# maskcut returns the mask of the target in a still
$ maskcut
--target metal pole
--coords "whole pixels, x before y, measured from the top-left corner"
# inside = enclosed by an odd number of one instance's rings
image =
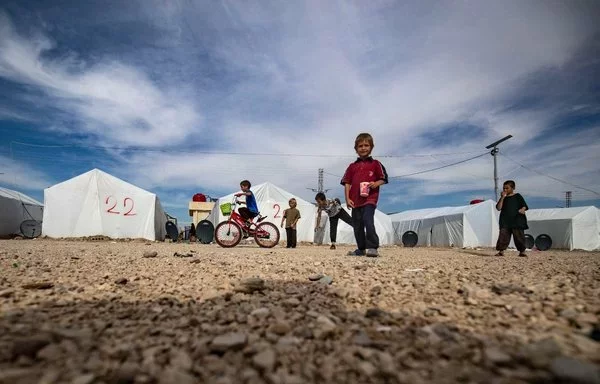
[[[499,196],[498,191],[498,185],[497,166],[497,154],[499,150],[495,147],[494,148],[491,152],[492,156],[493,156],[494,168],[494,186],[495,196],[494,200],[497,200]]]

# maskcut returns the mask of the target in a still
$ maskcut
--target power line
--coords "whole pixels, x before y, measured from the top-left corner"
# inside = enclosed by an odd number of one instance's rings
[[[158,153],[186,153],[210,155],[256,156],[303,157],[328,158],[355,158],[357,155],[323,154],[307,154],[291,153],[243,152],[231,152],[203,151],[189,148],[181,149],[174,148],[170,149],[130,147],[106,146],[84,145],[46,145],[20,142],[12,140],[11,144],[40,148],[75,148],[86,149],[109,150]],[[475,153],[475,151],[469,152],[455,152],[427,154],[414,154],[392,155],[378,155],[379,158],[395,158],[418,157],[445,156],[468,154]]]
[[[448,164],[438,167],[421,171],[411,173],[397,176],[389,177],[389,179],[397,179],[421,174],[430,172],[449,167],[470,161],[481,157],[488,154],[488,152],[486,152],[476,156],[456,162]]]
[[[596,191],[565,181],[542,172],[529,167],[503,154],[500,154],[504,157],[516,164],[520,165],[521,167],[530,171],[549,178],[562,183],[590,192],[600,197],[600,193]]]

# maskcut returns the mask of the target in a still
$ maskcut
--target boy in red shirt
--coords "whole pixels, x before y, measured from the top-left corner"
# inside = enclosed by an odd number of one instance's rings
[[[354,147],[358,155],[357,160],[349,165],[341,181],[345,188],[345,195],[347,207],[352,208],[352,220],[357,247],[355,251],[349,252],[348,255],[378,257],[379,239],[375,229],[374,216],[378,200],[380,186],[388,183],[388,177],[385,168],[379,161],[372,158],[371,153],[374,147],[373,137],[367,133],[362,133],[357,136]]]

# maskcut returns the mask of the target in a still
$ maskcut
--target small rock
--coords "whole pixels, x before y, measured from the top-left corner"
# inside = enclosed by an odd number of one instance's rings
[[[325,275],[320,279],[317,281],[322,284],[328,285],[332,284],[333,280],[334,279],[330,276]]]
[[[579,384],[600,384],[600,368],[593,364],[569,357],[559,357],[552,360],[549,369],[554,376],[566,383]]]
[[[126,278],[117,278],[119,279],[115,280],[115,284],[120,285],[124,285],[128,283],[128,279]]]
[[[487,347],[484,351],[484,356],[487,361],[494,365],[505,365],[511,362],[511,356],[499,349],[495,347]]]
[[[382,317],[386,315],[388,313],[383,310],[379,308],[368,308],[365,313],[365,317],[369,318],[373,318]]]
[[[316,328],[314,332],[316,337],[319,339],[325,338],[331,334],[335,331],[337,327],[333,321],[324,315],[320,315],[316,320]]]
[[[269,331],[277,335],[284,335],[290,332],[291,331],[291,327],[288,322],[283,321],[279,321],[269,327]]]
[[[143,258],[152,258],[157,257],[158,253],[157,251],[145,251],[143,254]]]
[[[261,291],[265,289],[265,283],[263,279],[256,277],[252,277],[240,281],[238,285],[235,287],[234,291],[238,292],[247,293],[252,293],[256,291]]]
[[[372,287],[370,291],[370,296],[376,296],[380,295],[382,291],[382,287],[378,285],[377,285],[373,287]]]
[[[261,307],[261,308],[256,309],[251,312],[250,315],[255,317],[258,318],[265,318],[270,314],[270,310],[269,309],[265,307]]]
[[[195,377],[188,373],[188,372],[171,367],[169,367],[162,372],[158,378],[158,384],[171,384],[175,383],[180,384],[195,384],[199,381]]]
[[[276,355],[273,349],[269,348],[261,352],[254,356],[252,360],[254,365],[258,368],[268,372],[272,371],[275,365],[276,361]]]
[[[87,374],[84,374],[76,376],[71,382],[71,384],[90,384],[94,381],[95,377],[95,375],[91,373]]]
[[[377,372],[377,370],[373,364],[367,361],[362,361],[358,363],[358,370],[364,375],[370,378]]]
[[[222,335],[215,337],[211,343],[210,348],[213,352],[223,353],[229,350],[238,350],[243,348],[247,343],[247,336],[242,333],[227,333],[229,334]]]
[[[22,288],[27,289],[49,289],[53,287],[54,287],[54,283],[50,282],[33,282],[35,283],[30,283],[22,285]]]
[[[6,288],[8,289],[0,290],[0,298],[7,298],[12,296],[15,292],[15,290],[11,288]]]
[[[176,368],[187,371],[191,370],[193,366],[193,361],[191,357],[185,351],[181,350],[177,350],[172,352],[171,360],[170,361],[170,365]]]
[[[14,358],[21,356],[26,356],[30,358],[35,358],[38,352],[39,351],[51,343],[52,340],[47,336],[34,336],[29,338],[18,340],[16,340],[12,350]]]
[[[525,346],[519,351],[519,356],[535,368],[545,368],[553,358],[562,355],[562,348],[552,336]]]
[[[311,281],[317,281],[324,277],[324,275],[322,274],[313,274],[308,277],[308,279]]]
[[[286,306],[295,307],[296,307],[301,304],[300,300],[294,297],[287,299],[282,303]]]
[[[578,311],[572,308],[568,308],[563,310],[560,312],[560,317],[562,317],[568,320],[574,320],[578,315],[579,314]]]
[[[528,288],[513,284],[509,283],[497,283],[492,286],[491,291],[499,295],[515,293],[531,293],[531,292]]]
[[[368,347],[372,346],[373,342],[366,332],[362,331],[360,331],[353,339],[354,344],[361,346]]]

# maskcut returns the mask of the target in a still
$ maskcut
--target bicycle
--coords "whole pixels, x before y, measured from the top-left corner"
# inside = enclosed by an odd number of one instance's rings
[[[220,205],[220,209],[223,215],[230,217],[215,226],[215,241],[222,247],[228,248],[236,246],[244,238],[253,236],[257,244],[263,248],[271,248],[279,243],[280,235],[279,230],[275,224],[262,221],[268,217],[259,215],[255,224],[254,219],[249,223],[235,210],[239,202],[234,198],[232,203],[225,203]]]

